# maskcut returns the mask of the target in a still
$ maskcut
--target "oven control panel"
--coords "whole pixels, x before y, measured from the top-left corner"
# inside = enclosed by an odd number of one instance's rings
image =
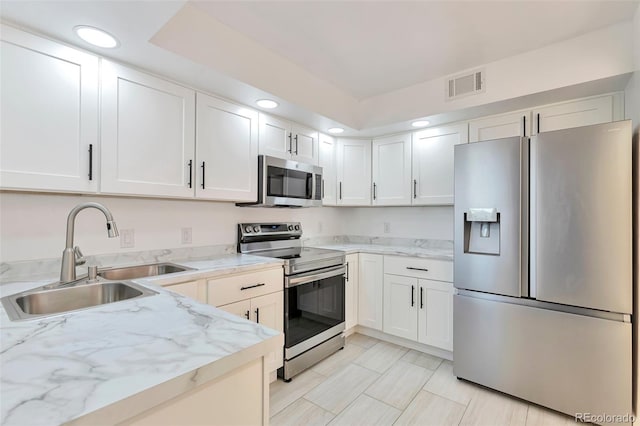
[[[300,222],[284,222],[282,223],[242,223],[238,224],[238,229],[241,236],[250,236],[254,237],[263,236],[272,236],[279,235],[284,237],[289,236],[302,236],[302,228]]]

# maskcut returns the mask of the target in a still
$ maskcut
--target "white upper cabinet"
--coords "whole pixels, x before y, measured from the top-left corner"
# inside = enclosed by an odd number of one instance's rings
[[[7,26],[1,26],[0,103],[1,114],[0,133],[0,186],[4,189],[23,189],[68,192],[97,192],[99,151],[98,140],[98,58],[51,41],[34,36]]]
[[[372,140],[372,171],[373,205],[411,205],[411,133]]]
[[[543,132],[597,124],[609,122],[623,119],[622,108],[622,96],[619,94],[611,94],[604,96],[589,98],[556,104],[541,107],[533,110],[533,117],[534,121],[533,134]]]
[[[335,138],[323,134],[319,134],[319,166],[323,169],[322,173],[323,177],[322,188],[322,203],[326,206],[335,206],[337,203],[337,187],[336,154],[336,142]]]
[[[102,158],[101,191],[106,193],[148,195],[175,197],[193,197],[194,192],[191,172],[195,172],[194,155],[195,135],[195,92],[170,82],[103,60],[102,65]]]
[[[490,140],[509,137],[520,136],[522,137],[531,135],[531,111],[520,111],[511,113],[481,118],[469,122],[469,142],[474,142]]]
[[[412,188],[412,205],[452,205],[454,200],[453,192],[454,188],[454,145],[468,143],[468,123],[459,124],[433,127],[420,131],[414,132],[412,136],[412,159],[413,163],[412,172],[413,177]]]
[[[337,162],[338,196],[337,205],[343,205],[355,206],[362,205],[371,205],[371,140],[338,139]]]
[[[314,130],[300,126],[279,118],[260,113],[259,118],[259,150],[260,154],[298,161],[315,165],[318,164],[318,133]]]
[[[228,201],[255,201],[257,197],[257,163],[258,141],[258,112],[197,92],[196,162],[193,166],[196,197]]]

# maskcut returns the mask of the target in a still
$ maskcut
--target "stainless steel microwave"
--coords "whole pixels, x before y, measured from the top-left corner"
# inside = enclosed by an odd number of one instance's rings
[[[313,207],[322,205],[322,168],[314,165],[268,156],[258,155],[258,200],[254,203],[237,203],[238,206],[273,207]]]

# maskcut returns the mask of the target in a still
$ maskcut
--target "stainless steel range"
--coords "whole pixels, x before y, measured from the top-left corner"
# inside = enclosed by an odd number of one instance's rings
[[[345,277],[346,269],[344,253],[340,251],[302,247],[301,241],[302,231],[300,223],[243,223],[238,225],[238,252],[284,260],[284,323],[285,345],[283,366],[277,373],[286,381],[338,350],[344,347],[345,311]]]

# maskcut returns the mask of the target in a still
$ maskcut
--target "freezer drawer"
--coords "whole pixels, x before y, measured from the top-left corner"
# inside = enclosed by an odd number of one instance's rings
[[[627,323],[459,295],[454,295],[454,374],[458,377],[501,391],[573,416],[577,413],[623,415],[632,413],[632,367],[631,324]]]

